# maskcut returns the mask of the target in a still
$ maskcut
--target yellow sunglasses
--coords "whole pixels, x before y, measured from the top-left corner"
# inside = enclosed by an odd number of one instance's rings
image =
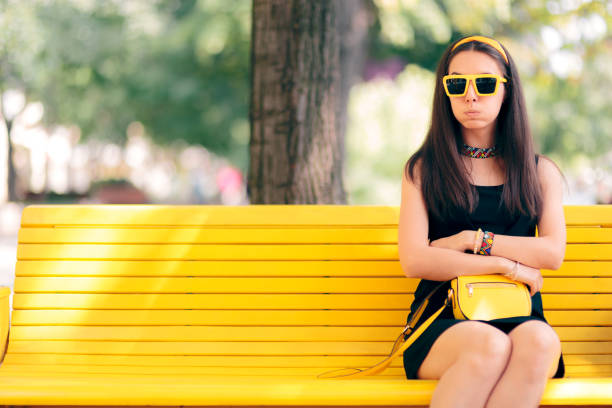
[[[498,91],[500,82],[508,82],[507,78],[494,74],[473,74],[467,75],[452,74],[443,76],[443,82],[446,93],[449,97],[456,96],[464,96],[467,92],[469,82],[472,81],[475,86],[474,87],[476,94],[480,96],[486,96],[495,95]]]

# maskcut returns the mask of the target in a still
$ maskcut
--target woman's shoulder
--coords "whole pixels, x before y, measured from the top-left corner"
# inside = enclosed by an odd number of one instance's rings
[[[421,171],[423,160],[423,158],[418,156],[413,156],[407,160],[404,166],[404,170],[403,175],[407,180],[419,187],[420,187],[421,175]]]
[[[559,166],[555,162],[554,160],[544,155],[540,154],[536,154],[536,169],[538,178],[542,184],[556,183],[560,182],[563,177],[564,179],[563,173]]]
[[[537,154],[535,155],[535,159],[537,166],[539,172],[541,170],[540,169],[545,172],[549,172],[552,170],[556,169],[560,172],[562,171],[561,170],[554,160],[547,156],[542,154]]]

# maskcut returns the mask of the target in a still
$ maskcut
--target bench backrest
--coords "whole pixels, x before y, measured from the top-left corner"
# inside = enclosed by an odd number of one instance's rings
[[[405,323],[418,280],[406,278],[398,262],[397,229],[400,207],[382,206],[290,205],[208,206],[118,205],[34,205],[24,208],[19,232],[11,330],[5,365],[43,364],[67,370],[174,372],[219,375],[313,375],[343,367],[369,367],[384,359]],[[543,270],[545,315],[562,339],[567,376],[611,376],[612,368],[612,205],[600,206],[564,206],[568,242],[564,264],[558,271]],[[402,362],[399,357],[379,377],[404,377]]]

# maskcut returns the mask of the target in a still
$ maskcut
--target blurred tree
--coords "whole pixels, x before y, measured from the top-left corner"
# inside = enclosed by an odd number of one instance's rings
[[[247,164],[249,72],[250,18],[251,5],[249,1],[230,2],[219,0],[209,1],[176,0],[157,3],[157,12],[161,19],[161,29],[155,34],[138,38],[136,65],[131,69],[126,81],[130,94],[135,117],[142,122],[155,140],[165,144],[179,137],[190,143],[198,143],[217,153],[228,157],[244,170]]]
[[[33,54],[20,51],[29,47],[36,47],[37,37],[33,29],[34,23],[34,17],[31,9],[20,7],[9,7],[14,2],[7,0],[0,0],[0,44],[0,111],[2,120],[6,130],[7,138],[7,184],[8,188],[7,195],[8,202],[18,200],[16,188],[16,175],[13,154],[13,146],[11,136],[14,121],[20,115],[27,103],[29,86],[29,80],[34,72],[32,59]]]
[[[90,8],[81,8],[69,1],[38,2],[35,7],[37,25],[42,43],[35,53],[37,69],[29,84],[31,97],[42,101],[45,107],[44,121],[49,125],[60,123],[74,123],[80,127],[83,139],[96,138],[116,142],[124,141],[127,126],[134,118],[134,111],[126,81],[130,69],[135,65],[134,60],[137,56],[133,42],[128,37],[126,17],[120,13],[119,7],[111,2],[97,2]]]
[[[98,138],[121,144],[126,140],[127,125],[137,120],[144,124],[147,134],[158,143],[165,144],[181,139],[189,143],[199,143],[218,154],[227,156],[244,170],[247,161],[248,123],[247,119],[250,13],[250,2],[240,2],[181,0],[83,2],[71,0],[17,2],[9,0],[2,0],[9,14],[31,14],[28,21],[10,19],[4,14],[3,24],[15,31],[32,31],[33,42],[5,42],[4,61],[13,60],[9,55],[26,54],[28,66],[19,59],[15,60],[14,76],[26,84],[28,98],[41,100],[45,107],[44,121],[49,125],[60,123],[74,123],[80,127],[83,139]],[[21,75],[26,67],[29,75]]]

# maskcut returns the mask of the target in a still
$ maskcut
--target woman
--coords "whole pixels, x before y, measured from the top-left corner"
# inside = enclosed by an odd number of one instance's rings
[[[543,281],[540,268],[557,270],[563,261],[566,239],[565,223],[562,203],[561,172],[551,159],[535,154],[520,81],[515,64],[506,49],[496,40],[481,36],[470,36],[453,43],[442,56],[436,74],[431,126],[423,145],[408,160],[403,171],[398,243],[400,262],[407,277],[420,278],[408,321],[423,300],[442,280],[447,282],[432,298],[416,327],[442,306],[452,279],[461,275],[503,274],[528,285],[532,296],[532,316],[482,321],[455,320],[451,308],[447,308],[403,354],[406,378],[439,379],[430,407],[537,407],[549,378],[562,378],[565,370],[559,337],[544,317],[540,291]],[[539,236],[535,237],[536,224]]]

